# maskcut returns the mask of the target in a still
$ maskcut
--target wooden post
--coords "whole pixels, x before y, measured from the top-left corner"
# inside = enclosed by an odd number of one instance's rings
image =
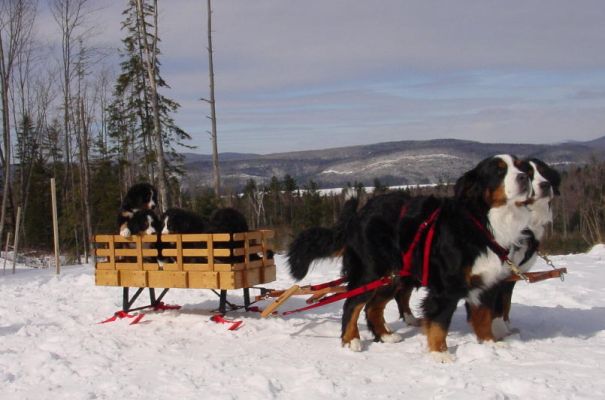
[[[60,273],[59,245],[59,241],[58,220],[57,212],[56,189],[55,178],[51,178],[51,196],[52,202],[53,224],[53,230],[54,246],[55,256],[56,270],[56,274]]]
[[[9,245],[12,233],[12,232],[9,231],[7,235],[7,239],[6,241],[4,258],[3,267],[3,273],[7,272],[6,271],[6,263],[8,255]]]
[[[16,265],[18,249],[19,237],[19,233],[21,214],[21,207],[19,206],[17,210],[16,220],[15,233],[13,251],[14,256],[13,257],[13,275],[16,271]]]

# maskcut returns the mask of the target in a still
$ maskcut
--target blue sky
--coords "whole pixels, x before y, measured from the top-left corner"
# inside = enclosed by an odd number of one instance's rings
[[[553,143],[570,140],[588,140],[605,135],[605,0],[507,0],[414,1],[392,0],[370,1],[337,0],[214,0],[214,39],[219,152],[272,153],[402,140],[453,138],[492,142]],[[164,93],[182,104],[175,121],[193,136],[197,153],[210,153],[208,105],[198,100],[208,95],[205,0],[160,0],[160,23],[162,74],[172,88]],[[123,33],[119,31],[123,1],[100,0],[93,2],[99,8],[93,19],[101,22],[95,42],[117,50]],[[51,38],[54,27],[50,18],[40,18],[41,31]]]

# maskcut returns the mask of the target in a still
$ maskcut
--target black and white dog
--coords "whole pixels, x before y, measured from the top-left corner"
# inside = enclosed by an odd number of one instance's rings
[[[117,219],[117,223],[120,235],[127,237],[139,232],[133,232],[128,225],[128,223],[138,211],[143,211],[154,210],[157,205],[157,191],[154,186],[148,183],[139,183],[130,187],[125,196],[121,204]]]
[[[392,284],[346,299],[343,310],[341,340],[342,345],[356,351],[362,350],[357,321],[364,308],[369,327],[378,342],[398,342],[402,338],[387,327],[384,318],[384,308],[389,301],[402,293],[407,293],[410,286],[426,285],[428,294],[423,303],[424,325],[429,351],[439,361],[445,362],[453,360],[447,351],[446,338],[452,316],[460,299],[467,299],[473,308],[487,310],[476,314],[472,324],[478,339],[482,341],[494,340],[491,330],[491,309],[481,304],[481,294],[508,277],[511,271],[490,248],[488,238],[476,225],[476,220],[492,233],[496,241],[505,248],[519,241],[522,230],[529,224],[530,212],[526,206],[531,190],[528,176],[529,164],[510,155],[500,155],[485,159],[456,182],[454,198],[420,197],[409,198],[402,194],[388,194],[375,197],[357,212],[353,212],[354,204],[348,204],[335,229],[315,228],[302,232],[290,246],[288,254],[291,275],[298,280],[304,277],[313,261],[326,256],[343,255],[343,275],[347,280],[349,289],[357,288],[387,276],[398,276],[402,268],[402,254],[410,249],[412,267],[410,276],[402,279],[395,278]],[[419,228],[439,210],[432,235],[432,244],[425,253],[425,244],[413,247]],[[426,258],[427,271],[423,271],[421,266]]]
[[[534,158],[527,160],[532,168],[531,180],[533,192],[531,200],[527,205],[531,212],[528,227],[524,230],[522,239],[513,246],[510,256],[511,260],[519,266],[522,272],[528,272],[535,264],[539,247],[547,226],[552,223],[553,217],[551,204],[554,197],[560,194],[559,189],[561,179],[558,172],[540,160]],[[494,319],[492,325],[492,329],[495,337],[502,338],[514,332],[510,324],[510,312],[513,292],[516,282],[505,282],[495,288]]]

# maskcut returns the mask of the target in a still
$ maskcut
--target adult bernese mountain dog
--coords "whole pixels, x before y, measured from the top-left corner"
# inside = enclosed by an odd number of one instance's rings
[[[129,237],[134,233],[129,229],[128,224],[129,220],[132,219],[137,211],[154,210],[158,204],[157,197],[157,191],[154,186],[148,183],[139,183],[130,187],[125,196],[121,204],[117,219],[117,224],[119,228],[120,236]]]
[[[346,299],[343,308],[341,343],[355,352],[362,350],[357,321],[364,307],[369,328],[378,342],[397,342],[402,339],[386,326],[383,315],[386,304],[394,297],[396,292],[424,283],[429,291],[423,302],[425,332],[428,340],[428,349],[437,360],[444,362],[453,360],[447,351],[446,338],[452,316],[460,299],[465,299],[480,312],[474,312],[472,324],[479,341],[494,340],[491,330],[491,309],[482,307],[480,294],[508,277],[511,271],[490,248],[490,238],[485,234],[488,230],[500,246],[508,248],[518,241],[529,222],[530,214],[527,204],[531,190],[528,174],[530,170],[529,164],[511,155],[499,155],[485,159],[457,180],[453,198],[441,198],[426,196],[410,198],[404,194],[392,193],[372,198],[358,213],[353,212],[355,201],[349,200],[335,229],[317,228],[302,232],[291,244],[288,254],[291,276],[302,280],[314,259],[343,253],[343,276],[347,279],[350,290],[385,277],[393,277],[392,284]],[[425,255],[425,239],[418,245],[414,244],[420,227],[437,213],[432,234],[432,244]],[[402,255],[412,247],[410,276],[400,278]],[[426,272],[421,269],[426,258],[428,268]],[[486,229],[478,229],[477,222]]]
[[[522,272],[527,272],[532,268],[536,261],[539,247],[547,226],[552,223],[553,217],[551,203],[554,197],[560,194],[559,189],[561,181],[559,173],[541,160],[533,158],[527,160],[532,168],[531,181],[533,192],[528,207],[531,211],[529,225],[523,232],[523,238],[517,243],[513,245],[510,256],[511,260],[517,264]],[[510,324],[510,311],[513,291],[516,283],[507,281],[493,288],[494,318],[492,325],[492,330],[496,338],[502,338],[514,332]],[[486,293],[488,298],[493,293]]]

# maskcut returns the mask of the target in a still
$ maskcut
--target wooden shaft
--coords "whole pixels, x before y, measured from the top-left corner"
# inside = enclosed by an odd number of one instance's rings
[[[53,225],[53,230],[54,246],[56,269],[56,274],[60,273],[59,243],[59,238],[58,221],[57,210],[56,189],[55,178],[51,178],[51,195],[52,203]]]

